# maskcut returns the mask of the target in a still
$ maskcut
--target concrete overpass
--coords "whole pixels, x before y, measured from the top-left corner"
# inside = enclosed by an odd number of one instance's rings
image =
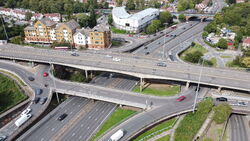
[[[177,18],[180,17],[178,16],[182,14],[185,15],[187,21],[192,17],[196,17],[202,20],[201,21],[203,21],[203,20],[209,18],[213,18],[215,14],[216,13],[192,13],[178,12],[172,12],[171,14]]]
[[[180,81],[187,82],[187,84],[192,83],[198,83],[200,78],[200,84],[215,86],[220,88],[227,88],[246,91],[250,91],[250,75],[248,72],[225,69],[203,67],[194,65],[187,64],[183,64],[175,62],[171,62],[165,61],[168,67],[163,67],[157,66],[157,63],[162,62],[157,59],[153,58],[148,58],[140,57],[132,55],[114,54],[107,54],[110,56],[121,59],[121,61],[115,61],[111,58],[106,56],[106,54],[96,54],[81,52],[77,57],[73,56],[68,52],[64,51],[58,51],[45,49],[29,48],[8,46],[2,47],[0,46],[1,49],[0,54],[0,58],[10,59],[17,60],[22,60],[40,63],[49,63],[72,67],[81,69],[85,70],[87,75],[87,71],[103,71],[120,73],[129,75],[137,77],[141,79],[141,85],[144,79],[160,79]]]

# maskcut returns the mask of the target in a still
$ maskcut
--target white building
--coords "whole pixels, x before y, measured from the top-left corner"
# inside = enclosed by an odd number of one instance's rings
[[[114,9],[113,7],[112,13],[113,21],[116,28],[125,30],[130,32],[137,33],[143,31],[148,24],[154,19],[156,19],[159,15],[160,11],[157,9],[153,8],[149,8],[134,14],[129,14],[125,9],[125,7],[115,7]]]
[[[60,22],[61,16],[59,13],[47,13],[43,15],[45,16],[43,17],[46,17],[55,22]]]
[[[89,43],[90,45],[91,43],[91,42],[89,34],[90,29],[76,29],[76,31],[74,35],[73,34],[74,42],[75,46],[78,47],[87,47]]]

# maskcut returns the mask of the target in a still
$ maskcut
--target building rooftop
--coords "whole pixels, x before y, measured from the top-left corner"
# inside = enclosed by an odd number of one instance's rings
[[[52,26],[56,24],[55,22],[46,17],[44,18],[43,18],[40,20],[38,20],[47,26]]]
[[[25,30],[35,30],[35,27],[33,26],[28,26],[23,29]]]
[[[78,34],[79,33],[83,34],[84,35],[88,36],[90,31],[90,28],[85,28],[87,29],[81,28],[83,29],[76,29],[76,31],[74,35]]]
[[[113,14],[117,17],[121,19],[125,19],[128,18],[136,20],[139,20],[153,13],[154,12],[159,11],[158,9],[152,8],[148,8],[137,13],[133,14],[128,14],[124,6],[122,7],[117,7],[113,8],[112,13]]]
[[[244,44],[250,44],[250,37],[249,37],[245,39],[243,41]]]
[[[75,20],[71,20],[65,23],[69,28],[73,30],[79,28],[80,26]]]
[[[92,31],[96,31],[101,32],[110,31],[109,26],[108,26],[104,24],[99,24],[93,28]]]

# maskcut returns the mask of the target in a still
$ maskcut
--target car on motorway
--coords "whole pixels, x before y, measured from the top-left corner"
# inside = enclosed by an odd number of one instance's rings
[[[28,78],[30,81],[34,81],[35,80],[34,77],[29,76]]]
[[[147,51],[145,54],[146,55],[147,55],[151,53]]]
[[[35,97],[35,99],[33,101],[34,104],[36,104],[40,101],[40,97]]]
[[[149,48],[147,47],[147,46],[143,48],[145,49]]]
[[[47,71],[46,73],[45,71],[43,74],[43,77],[47,77],[48,75]]]
[[[113,58],[113,62],[114,61],[118,62],[122,60],[119,58]]]
[[[187,27],[183,27],[183,30],[187,29],[185,28]]]
[[[241,101],[242,102],[238,102],[238,106],[247,106],[247,104],[245,102]]]
[[[181,96],[176,100],[179,102],[183,101],[183,100],[187,98],[185,96]]]
[[[217,100],[215,101],[228,101],[227,98],[223,97],[219,97],[215,99]]]
[[[163,34],[163,31],[159,32],[162,34]]]
[[[65,113],[61,114],[57,119],[59,121],[61,121],[67,117],[67,114]]]
[[[0,141],[5,141],[7,138],[7,136],[3,135],[1,136],[0,137]]]
[[[125,130],[123,129],[121,129],[119,130],[112,135],[109,139],[108,141],[118,141],[124,136],[125,132]]]
[[[30,113],[31,111],[31,109],[29,108],[25,109],[21,114],[22,115],[26,115]]]
[[[157,66],[164,67],[168,66],[163,62],[159,62],[161,63],[157,63]]]
[[[71,53],[71,56],[79,56],[79,54],[78,54],[74,52],[75,53]]]
[[[173,37],[172,33],[170,36],[171,37]]]
[[[154,34],[154,36],[157,36],[157,34]]]
[[[41,98],[39,102],[42,106],[47,100],[47,97],[43,97],[45,98]]]
[[[169,37],[168,33],[166,36],[167,37]]]
[[[131,34],[127,35],[130,37],[133,37],[133,35]]]
[[[43,90],[39,88],[38,88],[36,89],[35,90],[35,94],[38,95],[42,94]]]
[[[177,35],[174,35],[174,37],[177,37]]]
[[[106,55],[107,58],[112,58],[112,56],[110,55]]]

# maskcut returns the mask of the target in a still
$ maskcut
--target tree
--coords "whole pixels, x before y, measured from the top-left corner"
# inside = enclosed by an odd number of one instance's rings
[[[224,19],[223,20],[223,15],[221,13],[217,13],[214,17],[214,22],[215,20],[216,24],[220,24],[223,23]]]
[[[185,22],[186,20],[186,18],[184,14],[180,14],[178,17],[178,18],[181,22]]]
[[[130,10],[135,10],[135,5],[134,0],[128,0],[127,3],[126,7]]]
[[[106,9],[110,8],[109,7],[109,3],[108,2],[104,2],[103,4],[103,8]]]
[[[113,22],[112,14],[109,14],[108,17],[108,23],[110,26],[114,23]]]
[[[215,107],[213,108],[215,109],[213,109],[215,113],[214,114],[213,120],[218,124],[221,124],[225,122],[229,117],[232,111],[232,109],[229,104],[224,103],[219,105]]]
[[[161,25],[161,21],[159,20],[152,20],[151,25],[155,27],[157,31],[158,29],[159,31],[159,29]]]
[[[147,26],[149,27],[146,28],[146,32],[149,34],[155,33],[156,31],[156,27],[151,24]]]
[[[116,3],[118,7],[121,6],[122,6],[123,0],[117,0]]]
[[[10,8],[14,8],[16,5],[16,0],[7,0],[6,6]]]
[[[198,51],[194,51],[196,52],[188,53],[186,54],[184,58],[184,60],[185,60],[192,63],[198,63],[202,56],[203,56],[202,52]]]
[[[241,62],[244,67],[250,68],[250,57],[243,57]]]
[[[170,12],[166,11],[167,12],[161,12],[159,18],[162,24],[167,23],[169,24],[173,22],[173,18]]]
[[[208,32],[204,31],[202,34],[202,36],[204,39],[208,36]]]
[[[79,14],[78,14],[76,18],[77,18],[77,20],[80,25],[80,26],[85,27],[85,28],[89,26],[90,17],[88,15],[81,13]]]
[[[64,9],[66,13],[69,17],[72,15],[73,11],[73,5],[70,3],[65,3],[64,5]]]
[[[227,44],[227,40],[226,40],[222,38],[218,40],[220,41],[217,43],[217,46],[222,49],[227,49],[228,45]]]
[[[203,29],[206,31],[209,33],[215,32],[214,33],[217,31],[217,27],[215,23],[216,22],[211,22]]]
[[[25,15],[25,20],[28,21],[31,19],[32,15],[32,13],[30,12],[26,12]]]
[[[92,28],[95,26],[96,26],[97,23],[96,18],[96,14],[93,7],[91,7],[90,10],[90,16],[89,23],[89,27]]]

